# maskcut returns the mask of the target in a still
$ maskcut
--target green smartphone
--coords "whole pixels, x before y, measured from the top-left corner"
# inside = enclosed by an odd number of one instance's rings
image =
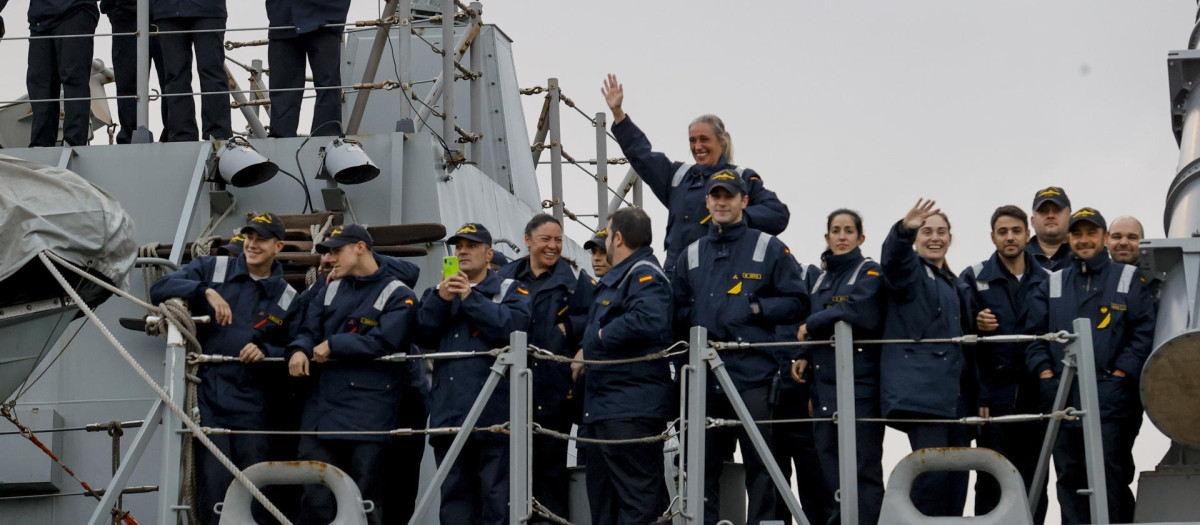
[[[443,258],[443,279],[459,274],[459,260],[457,256],[449,256]]]

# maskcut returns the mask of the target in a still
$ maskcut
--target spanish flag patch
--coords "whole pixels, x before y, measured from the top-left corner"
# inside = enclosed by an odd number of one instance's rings
[[[653,279],[653,275],[647,275],[640,278],[639,278],[638,282],[640,283],[644,283],[652,280]]]
[[[405,299],[405,304],[410,306],[413,305],[414,305],[414,303],[413,299]]]
[[[878,276],[879,274],[879,272],[874,270],[869,270],[865,273],[869,276]]]
[[[527,295],[529,295],[529,291],[528,290],[521,287],[517,287],[517,291],[522,294]]]

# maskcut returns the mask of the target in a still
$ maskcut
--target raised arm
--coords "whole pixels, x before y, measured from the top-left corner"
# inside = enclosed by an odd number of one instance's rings
[[[665,154],[652,151],[651,143],[641,130],[630,120],[620,106],[623,100],[623,87],[611,73],[604,83],[602,91],[613,115],[612,133],[632,167],[660,201],[666,205],[668,202],[671,179],[681,163],[672,162]]]
[[[748,226],[777,236],[786,229],[790,219],[790,212],[787,206],[780,201],[776,193],[764,187],[761,177],[752,170],[746,170],[744,174],[747,184],[749,199],[749,204],[744,211],[744,218]]]

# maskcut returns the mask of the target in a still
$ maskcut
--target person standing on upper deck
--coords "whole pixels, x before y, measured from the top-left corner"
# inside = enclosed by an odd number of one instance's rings
[[[1018,206],[1006,205],[996,209],[991,218],[991,239],[996,248],[991,257],[964,270],[959,278],[970,305],[965,315],[969,332],[984,336],[1022,334],[1034,291],[1050,274],[1026,248],[1029,238],[1027,215]],[[976,346],[981,391],[979,414],[983,418],[1038,412],[1038,378],[1025,370],[1026,343],[994,343]],[[1016,467],[1028,490],[1032,483],[1046,426],[1044,422],[1022,422],[1016,423],[982,425],[978,431],[977,446],[997,451]],[[976,514],[981,515],[996,507],[1000,500],[1000,486],[992,476],[977,476],[975,505]],[[1038,509],[1032,509],[1035,523],[1042,525],[1046,512],[1045,484],[1037,489],[1042,495]]]
[[[706,236],[691,243],[675,262],[672,278],[676,325],[680,327],[704,326],[713,341],[759,343],[776,341],[776,327],[800,322],[809,311],[808,292],[798,264],[783,243],[771,235],[748,226],[743,212],[749,201],[745,180],[730,170],[722,170],[708,179],[706,186],[706,206],[712,216]],[[747,431],[740,428],[716,428],[708,431],[705,446],[705,523],[711,525],[733,516],[719,516],[720,482],[724,462],[732,457],[736,443],[740,441],[745,467],[745,483],[749,501],[746,523],[775,520],[775,489],[764,460],[753,448]],[[724,353],[725,369],[754,420],[769,419],[772,413],[771,386],[779,367],[774,351],[768,348],[757,347]],[[707,415],[720,418],[737,418],[736,414],[722,387],[710,377]],[[759,424],[758,430],[768,444],[772,439],[772,426]]]
[[[271,71],[269,82],[271,103],[269,137],[297,137],[303,91],[277,91],[304,87],[306,74],[305,59],[311,69],[313,84],[316,88],[341,86],[340,67],[340,45],[351,0],[266,0],[266,10],[271,27],[289,27],[269,31],[268,60]],[[315,103],[310,134],[314,136],[336,135],[342,131],[341,114],[342,93],[337,89],[320,89],[315,92]]]
[[[1035,234],[1026,246],[1026,250],[1046,269],[1052,271],[1066,267],[1070,260],[1070,249],[1067,242],[1067,224],[1072,213],[1070,200],[1062,188],[1053,186],[1037,191],[1033,202],[1031,220]]]
[[[161,32],[196,31],[191,33],[160,34],[156,36],[162,49],[165,84],[164,94],[192,93],[192,58],[194,50],[201,91],[207,93],[228,91],[229,82],[225,69],[224,30],[226,26],[227,13],[225,0],[155,0],[150,3],[153,22]],[[201,96],[201,130],[196,127],[194,96],[188,95],[163,97],[163,104],[167,109],[166,142],[231,138],[232,132],[230,94],[213,94]]]
[[[552,216],[544,213],[535,215],[526,225],[524,236],[529,255],[510,263],[499,270],[499,277],[519,280],[529,292],[531,313],[528,325],[519,328],[528,331],[528,343],[563,357],[573,357],[579,348],[592,299],[594,286],[591,277],[575,268],[562,257],[562,224]],[[573,382],[570,364],[530,358],[528,365],[533,376],[533,421],[546,428],[566,434],[570,433],[573,420],[570,412]],[[567,515],[569,508],[569,473],[567,469],[568,442],[534,433],[532,448],[532,495],[552,512],[561,516]]]
[[[93,53],[93,36],[99,16],[96,0],[30,0],[28,12],[30,35],[36,37],[75,35],[89,35],[85,37],[41,39],[30,40],[26,76],[28,95],[31,100],[48,99],[53,101],[31,103],[32,113],[30,147],[55,146],[58,140],[60,107],[63,108],[62,133],[62,145],[87,146],[90,124],[89,83]],[[59,98],[81,98],[59,104]]]
[[[934,201],[920,200],[891,230],[883,245],[881,263],[886,285],[887,307],[883,331],[883,339],[923,340],[962,336],[962,301],[955,275],[947,268],[946,255],[952,240],[948,218],[934,207]],[[953,419],[967,416],[969,396],[962,387],[964,382],[973,384],[974,370],[964,372],[968,364],[960,344],[914,342],[883,344],[880,353],[881,410],[885,418],[914,420]],[[915,480],[912,492],[913,505],[926,516],[961,516],[966,502],[968,473],[964,471],[925,472]],[[963,425],[912,421],[890,424],[907,434],[913,449],[968,446],[971,438]]]
[[[669,212],[664,243],[666,253],[664,262],[665,270],[671,271],[681,251],[691,243],[705,236],[711,219],[705,205],[705,186],[711,176],[724,170],[732,171],[744,179],[749,200],[743,214],[747,226],[776,236],[786,229],[790,216],[789,210],[772,191],[766,189],[756,171],[732,165],[732,142],[722,120],[714,115],[703,115],[695,119],[688,127],[690,149],[695,164],[672,161],[664,154],[652,151],[650,141],[622,110],[623,86],[610,73],[602,90],[613,116],[612,132],[631,165]]]
[[[133,96],[137,95],[136,35],[112,36],[112,66],[117,96]],[[137,0],[100,0],[100,12],[107,14],[113,33],[132,33],[137,31],[136,10]],[[116,144],[127,144],[131,142],[133,132],[136,128],[137,101],[132,98],[115,100],[120,128],[115,137]],[[160,85],[166,86],[161,45],[158,37],[149,38],[150,56],[155,67]],[[168,121],[168,112],[165,105],[160,105],[163,128],[162,138],[166,139],[166,129]]]

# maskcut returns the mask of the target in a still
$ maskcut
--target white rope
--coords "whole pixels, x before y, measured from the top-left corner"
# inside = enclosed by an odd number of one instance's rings
[[[269,513],[284,525],[293,525],[287,518],[215,445],[201,430],[154,380],[113,335],[92,310],[69,285],[65,278],[52,263],[46,252],[41,252],[38,257],[80,309],[114,347],[125,361],[130,365],[146,384],[150,386],[177,417],[187,426],[189,430],[234,476]]]

